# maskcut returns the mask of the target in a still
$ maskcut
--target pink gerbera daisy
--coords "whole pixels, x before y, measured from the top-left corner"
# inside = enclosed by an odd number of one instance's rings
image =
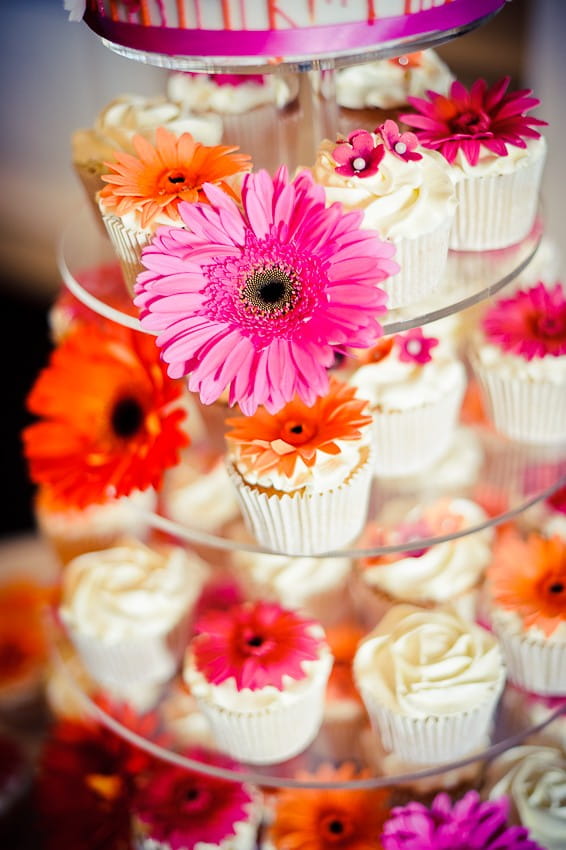
[[[482,325],[486,338],[492,343],[513,354],[518,355],[529,361],[537,357],[553,356],[558,357],[566,354],[566,297],[561,284],[557,283],[551,288],[547,288],[542,281],[527,290],[519,290],[510,297],[499,299],[484,315]]]
[[[460,149],[472,166],[477,164],[482,146],[500,156],[507,156],[507,145],[526,148],[526,138],[538,138],[541,134],[533,128],[537,125],[547,125],[545,121],[526,115],[528,111],[539,105],[540,101],[527,89],[506,93],[511,79],[506,77],[489,87],[484,79],[475,80],[469,91],[460,81],[453,82],[448,96],[434,91],[427,91],[428,100],[416,97],[407,97],[416,112],[400,116],[401,121],[417,130],[416,134],[422,146],[440,151],[449,163],[453,164]]]
[[[159,228],[151,246],[143,251],[143,263],[148,270],[138,277],[136,303],[140,308],[144,328],[161,332],[157,339],[172,378],[188,375],[189,390],[199,392],[202,402],[210,405],[228,388],[230,405],[237,403],[246,415],[252,415],[260,404],[275,413],[297,395],[309,406],[329,389],[327,369],[332,365],[335,351],[349,346],[364,348],[372,346],[383,331],[375,317],[385,309],[386,294],[376,284],[399,270],[392,258],[394,247],[381,241],[375,232],[360,229],[362,212],[343,212],[340,203],[326,208],[324,190],[304,171],[291,182],[283,166],[272,179],[265,171],[245,176],[242,189],[243,211],[222,191],[208,184],[204,189],[210,204],[181,204],[179,210],[186,228]]]

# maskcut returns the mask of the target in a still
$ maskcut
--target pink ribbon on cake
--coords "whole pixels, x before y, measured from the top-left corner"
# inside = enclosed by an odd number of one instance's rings
[[[346,24],[275,30],[205,30],[158,27],[115,21],[90,8],[85,12],[84,20],[97,35],[113,43],[136,50],[173,56],[200,57],[316,57],[322,55],[332,56],[413,37],[459,29],[495,13],[510,0],[454,0],[444,5],[413,14]]]

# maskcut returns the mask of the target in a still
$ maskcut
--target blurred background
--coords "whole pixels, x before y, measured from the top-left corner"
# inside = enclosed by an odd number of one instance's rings
[[[45,314],[60,285],[56,262],[56,247],[66,224],[84,204],[82,190],[71,167],[70,136],[75,127],[90,127],[96,114],[114,97],[124,93],[163,94],[166,72],[120,58],[106,49],[84,24],[69,23],[62,0],[22,0],[3,6],[0,59],[3,84],[1,98],[2,130],[0,138],[0,293],[3,321],[1,351],[3,364],[2,451],[5,496],[0,517],[1,539],[33,528],[32,493],[21,456],[19,433],[27,420],[23,403],[36,374],[46,361],[49,347]],[[538,114],[548,121],[549,154],[545,174],[543,193],[546,230],[561,245],[566,244],[566,218],[563,205],[565,178],[563,152],[566,124],[561,86],[566,78],[566,3],[562,0],[512,0],[488,25],[440,47],[438,51],[462,82],[469,83],[480,74],[492,82],[507,73],[513,77],[512,87],[530,86],[543,102]]]

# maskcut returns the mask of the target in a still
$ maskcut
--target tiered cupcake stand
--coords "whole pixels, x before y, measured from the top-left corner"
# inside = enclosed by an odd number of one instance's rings
[[[348,550],[316,556],[338,555],[352,559],[426,547],[503,524],[532,509],[566,483],[566,446],[549,448],[514,444],[483,425],[470,425],[463,420],[460,431],[470,433],[480,450],[481,459],[465,481],[449,476],[424,475],[410,483],[376,480],[368,521],[391,515],[391,507],[398,500],[404,512],[442,497],[474,499],[484,504],[495,493],[494,506],[485,522],[448,535],[369,550],[354,546]],[[521,710],[521,695],[509,687],[502,698],[489,747],[458,761],[421,769],[413,767],[395,775],[384,774],[360,739],[347,754],[336,751],[335,739],[325,724],[308,750],[290,762],[262,767],[241,765],[240,769],[228,769],[183,756],[181,745],[159,743],[155,738],[131,729],[92,699],[83,679],[77,680],[67,652],[54,640],[54,659],[89,712],[119,735],[165,761],[207,774],[268,787],[341,787],[339,782],[300,778],[300,772],[324,762],[338,763],[348,757],[369,769],[367,777],[349,781],[351,788],[398,786],[430,778],[438,791],[444,786],[444,777],[480,764],[511,747],[554,720],[566,710],[566,701],[548,706],[536,727]],[[334,70],[345,65],[385,58],[432,46],[464,34],[489,19],[504,3],[479,2],[475,19],[450,29],[369,45],[354,57],[346,51],[321,54],[315,57],[294,57],[275,65],[265,58],[173,56],[147,53],[108,40],[104,31],[97,30],[107,46],[126,57],[175,70],[198,70],[208,72],[260,73],[301,72],[299,115],[302,137],[312,144],[311,160],[318,142],[331,126],[334,104],[331,96]],[[446,280],[433,299],[388,314],[384,320],[385,334],[395,333],[473,308],[510,284],[523,272],[534,257],[541,241],[542,227],[539,223],[522,243],[510,249],[479,255],[451,254]],[[65,232],[59,250],[59,267],[65,285],[85,306],[120,324],[143,332],[136,315],[118,310],[81,284],[82,272],[101,263],[115,262],[110,244],[86,207]],[[156,513],[145,517],[156,531],[169,534],[182,544],[199,547],[211,564],[225,561],[230,550],[262,551],[258,545],[246,544],[175,523]],[[170,719],[165,707],[180,682],[172,682],[156,709],[165,731]],[[317,95],[321,79],[324,74],[324,104]],[[98,25],[87,17],[87,22],[96,30]],[[194,449],[207,448],[205,441]],[[293,169],[299,162],[288,162]]]

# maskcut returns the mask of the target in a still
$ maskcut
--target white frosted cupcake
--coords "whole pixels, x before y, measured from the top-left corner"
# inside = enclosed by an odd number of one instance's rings
[[[389,610],[379,624],[361,643],[354,659],[354,677],[373,725],[386,751],[392,751],[403,760],[415,763],[438,764],[463,757],[478,749],[490,729],[494,712],[504,685],[505,673],[500,650],[496,640],[489,632],[468,622],[449,610],[430,611],[408,605],[397,605]]]
[[[505,796],[510,800],[512,822],[520,824],[529,830],[530,838],[546,850],[564,850],[566,834],[566,752],[560,748],[530,745],[514,747],[496,758],[488,767],[483,793],[495,800]]]
[[[491,419],[497,430],[511,438],[525,443],[550,444],[566,442],[566,296],[560,282],[551,287],[540,282],[529,289],[516,291],[512,296],[501,298],[488,308],[481,321],[481,326],[471,344],[470,360],[479,383]]]
[[[314,739],[322,723],[325,691],[332,664],[332,656],[320,625],[274,603],[256,602],[232,607],[229,611],[210,612],[196,623],[194,636],[187,654],[183,675],[192,694],[211,724],[213,735],[220,750],[235,758],[254,764],[267,764],[285,761],[303,751]]]
[[[373,134],[360,129],[350,134],[347,141],[336,143],[326,139],[320,145],[312,172],[315,181],[324,187],[327,203],[340,202],[345,210],[359,210],[363,212],[362,228],[376,230],[381,238],[396,245],[395,259],[399,264],[401,271],[381,283],[388,296],[388,308],[395,308],[420,300],[441,286],[447,261],[449,233],[451,229],[456,205],[454,188],[447,164],[439,154],[418,147],[414,133],[402,133],[394,122],[389,120]]]
[[[373,418],[374,441],[376,447],[374,471],[378,477],[404,476],[430,468],[447,452],[452,441],[466,385],[466,374],[464,366],[454,353],[450,345],[440,344],[436,338],[427,336],[419,328],[384,340],[362,360],[363,364],[350,376],[350,383],[357,388],[359,396],[369,400],[369,408]]]
[[[518,243],[529,234],[537,216],[539,190],[546,154],[546,142],[533,127],[547,123],[525,114],[540,103],[528,90],[506,93],[511,78],[504,78],[489,88],[484,80],[477,80],[469,91],[458,81],[453,83],[447,96],[435,91],[427,91],[427,99],[410,97],[409,101],[416,112],[402,115],[400,119],[413,128],[424,147],[441,152],[450,166],[450,172],[455,185],[458,205],[450,238],[450,248],[459,251],[479,251],[500,249]]]
[[[297,399],[272,415],[261,407],[253,416],[227,420],[232,429],[227,435],[228,450],[227,461],[229,473],[237,492],[248,529],[262,546],[287,555],[311,555],[331,551],[352,543],[362,531],[367,511],[372,478],[371,417],[365,414],[366,401],[356,397],[354,389],[332,378],[328,393],[309,407]]]
[[[516,532],[502,536],[495,545],[493,560],[487,571],[487,587],[492,627],[500,638],[511,682],[526,690],[540,695],[566,696],[566,542],[559,537],[546,538],[534,531],[524,540]]]
[[[202,562],[179,547],[150,548],[137,542],[126,542],[121,546],[80,556],[69,564],[64,575],[60,615],[69,636],[86,668],[97,682],[111,686],[114,693],[121,687],[127,688],[132,685],[165,683],[173,676],[179,664],[187,641],[191,613],[207,575],[207,568]]]

